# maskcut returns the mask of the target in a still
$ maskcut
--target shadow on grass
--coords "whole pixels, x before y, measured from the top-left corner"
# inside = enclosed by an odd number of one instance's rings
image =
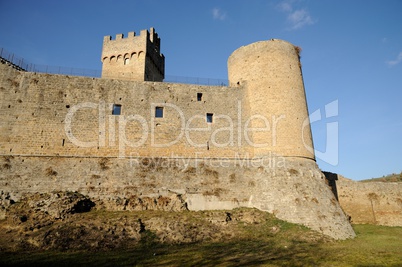
[[[134,249],[126,249],[103,252],[54,252],[24,253],[1,255],[0,262],[1,266],[109,266],[260,266],[264,264],[268,266],[297,266],[316,265],[325,257],[325,253],[315,244],[294,241],[289,247],[280,246],[272,241],[250,240],[240,240],[235,242],[215,243],[201,244],[203,243],[174,245],[147,244]]]
[[[317,254],[313,257],[308,253],[314,250],[319,251],[318,246],[304,243],[302,244],[295,242],[290,247],[280,247],[276,244],[272,242],[267,242],[248,240],[241,240],[237,242],[223,243],[215,243],[203,245],[196,245],[180,248],[183,250],[179,253],[173,253],[174,257],[170,257],[168,253],[165,255],[155,256],[155,259],[146,259],[142,263],[158,266],[170,265],[191,266],[260,266],[264,264],[268,265],[271,264],[275,266],[298,266],[315,265],[317,258]]]
[[[64,251],[31,251],[32,247],[19,247],[20,251],[11,253],[0,249],[0,266],[153,266],[297,266],[357,266],[362,267],[389,266],[393,267],[402,266],[400,247],[401,247],[402,234],[401,227],[390,227],[371,225],[353,225],[358,236],[354,239],[339,241],[330,241],[316,234],[301,227],[278,221],[267,220],[266,224],[241,225],[231,228],[236,238],[226,239],[219,242],[206,241],[188,244],[160,244],[158,235],[149,230],[142,229],[140,241],[128,239],[124,242],[119,243],[119,248],[108,249],[108,244],[98,240],[106,250],[93,250],[74,252],[68,250]],[[273,226],[282,229],[275,234],[271,232]],[[70,238],[75,232],[67,232],[66,237]],[[79,247],[85,249],[85,245]]]

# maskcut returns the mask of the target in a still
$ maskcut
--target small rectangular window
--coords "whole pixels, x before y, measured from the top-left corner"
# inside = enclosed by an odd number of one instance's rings
[[[202,93],[197,93],[197,101],[202,101]]]
[[[158,118],[163,118],[163,107],[156,107],[155,110],[155,117]]]
[[[112,116],[113,115],[120,115],[121,113],[121,105],[119,104],[113,104]]]
[[[207,113],[206,116],[207,123],[213,123],[213,114],[211,113]]]

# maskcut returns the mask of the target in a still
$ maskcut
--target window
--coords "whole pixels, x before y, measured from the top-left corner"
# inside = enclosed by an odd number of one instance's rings
[[[119,104],[113,104],[112,116],[113,115],[120,115],[121,113],[121,105]]]
[[[207,123],[212,123],[213,121],[213,114],[211,113],[207,113],[206,116]]]
[[[155,110],[155,117],[158,118],[163,118],[163,107],[156,107]]]
[[[202,93],[197,93],[197,101],[202,101]]]
[[[124,61],[124,65],[127,65],[129,63],[130,59],[129,58],[125,58]]]

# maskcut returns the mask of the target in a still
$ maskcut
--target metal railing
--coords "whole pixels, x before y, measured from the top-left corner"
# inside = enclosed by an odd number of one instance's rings
[[[228,84],[228,80],[222,79],[205,78],[195,77],[189,77],[177,76],[165,75],[165,77],[164,82],[177,83],[191,84],[204,85],[223,86],[227,86]]]
[[[25,71],[29,64],[26,62],[25,62],[23,58],[19,57],[12,53],[10,53],[3,48],[0,48],[0,57],[1,63],[5,63],[10,65],[17,69]]]
[[[101,77],[101,71],[99,70],[84,69],[78,68],[65,67],[57,66],[41,65],[33,64],[29,64],[28,69],[27,67],[26,71],[52,74],[58,74],[76,76],[94,77],[99,78]]]
[[[34,72],[65,75],[78,76],[101,78],[101,70],[95,70],[79,68],[75,68],[58,66],[54,66],[34,64],[30,63],[23,58],[9,52],[3,48],[0,48],[0,59],[1,63],[9,64],[11,66],[21,71]],[[197,77],[187,77],[181,76],[165,75],[165,78],[163,82],[175,83],[192,84],[204,85],[223,86],[228,86],[228,80],[226,79],[203,78]]]

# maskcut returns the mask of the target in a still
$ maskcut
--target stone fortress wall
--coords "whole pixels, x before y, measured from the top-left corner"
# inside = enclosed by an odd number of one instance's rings
[[[279,40],[270,40],[249,45],[236,50],[228,60],[230,87],[189,85],[146,81],[147,68],[139,70],[145,78],[138,82],[134,76],[130,80],[126,79],[132,70],[115,68],[116,79],[109,78],[108,45],[104,49],[104,77],[100,79],[24,72],[17,71],[4,64],[0,65],[0,112],[3,118],[0,124],[0,153],[2,157],[0,187],[17,201],[24,193],[60,190],[78,191],[104,202],[120,203],[136,197],[157,199],[174,195],[184,199],[189,210],[234,208],[239,206],[253,207],[274,213],[278,218],[304,225],[338,239],[353,238],[354,232],[315,162],[314,154],[298,51],[292,44]],[[139,40],[145,31],[138,38],[133,34],[115,41]],[[150,75],[157,71],[151,66]],[[120,51],[123,59],[127,53]]]
[[[398,182],[358,182],[339,176],[337,183],[339,202],[345,212],[350,216],[353,223],[362,224],[376,224],[390,226],[402,226],[402,183]]]
[[[54,75],[24,72],[19,72],[2,64],[1,76],[2,82],[2,113],[1,148],[4,153],[15,155],[90,156],[106,156],[121,157],[137,155],[142,156],[165,156],[175,155],[195,158],[197,152],[199,157],[234,157],[238,151],[240,157],[247,155],[252,156],[252,149],[247,147],[243,130],[238,134],[238,130],[249,118],[240,112],[239,119],[237,112],[246,103],[241,102],[243,91],[228,88],[192,85],[174,84],[155,82],[139,82]],[[163,107],[163,118],[155,118],[155,107]],[[121,111],[120,115],[112,115],[113,105],[120,105]],[[206,113],[214,114],[212,123],[206,123]],[[197,102],[197,93],[202,93],[202,100]],[[227,116],[219,119],[219,114]],[[188,130],[184,131],[186,124]],[[220,99],[225,99],[223,104]]]
[[[71,156],[83,155],[124,157],[125,156],[167,156],[174,155],[192,158],[201,157],[253,158],[273,155],[287,157],[304,157],[314,160],[314,154],[308,149],[313,147],[311,133],[308,123],[308,115],[298,57],[293,45],[283,41],[275,40],[264,43],[264,54],[270,55],[271,59],[253,61],[253,67],[238,62],[231,64],[241,54],[236,51],[229,60],[230,81],[231,87],[189,85],[154,82],[137,82],[102,78],[102,79],[24,72],[19,72],[4,65],[0,74],[3,82],[2,99],[4,103],[1,107],[4,119],[0,135],[4,141],[1,145],[2,150],[8,153],[18,155],[48,155]],[[249,78],[245,70],[255,68],[256,76]],[[155,117],[155,111],[158,107],[163,109],[163,117]],[[112,114],[115,105],[120,106],[120,115]],[[270,68],[260,66],[260,62],[270,61]],[[255,77],[267,77],[267,81],[261,84]],[[207,123],[207,113],[212,116],[212,123]],[[284,50],[282,57],[275,52]],[[272,58],[279,58],[276,65]],[[272,74],[271,68],[278,70]],[[263,73],[258,69],[269,70]],[[7,121],[13,121],[12,125]]]

